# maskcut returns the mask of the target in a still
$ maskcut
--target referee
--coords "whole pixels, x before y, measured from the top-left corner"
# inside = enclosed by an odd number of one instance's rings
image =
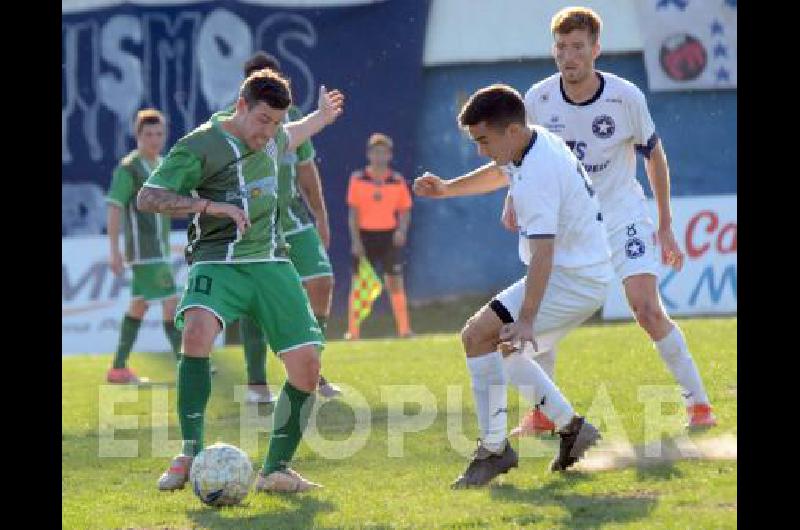
[[[390,168],[393,150],[393,142],[386,134],[373,133],[367,143],[367,156],[369,163],[364,169],[356,171],[351,175],[347,193],[348,217],[353,259],[353,282],[357,281],[358,262],[364,255],[376,270],[381,269],[388,289],[398,336],[403,338],[411,336],[402,272],[402,250],[406,243],[412,202],[408,187],[402,175]],[[348,316],[348,339],[358,339],[360,335],[359,325],[354,313],[355,295],[351,288]]]

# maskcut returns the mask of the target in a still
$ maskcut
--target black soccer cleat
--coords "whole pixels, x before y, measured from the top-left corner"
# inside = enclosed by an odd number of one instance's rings
[[[559,450],[558,454],[551,463],[550,468],[551,472],[563,471],[575,464],[578,460],[584,456],[585,452],[601,438],[599,431],[595,427],[580,416],[576,416],[561,430],[557,432],[561,438]]]
[[[480,440],[478,440],[478,446],[474,453],[471,461],[464,473],[460,476],[451,484],[451,488],[455,489],[484,486],[497,476],[506,473],[512,468],[517,467],[518,463],[518,456],[506,439],[505,446],[502,452],[496,453],[490,451],[484,447]]]

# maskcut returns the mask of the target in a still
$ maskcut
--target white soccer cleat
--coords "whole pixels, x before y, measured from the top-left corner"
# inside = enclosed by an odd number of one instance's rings
[[[322,376],[320,376],[319,384],[317,390],[320,395],[324,397],[329,399],[337,397],[341,395],[342,393],[341,389],[336,385],[329,382]]]
[[[158,480],[158,489],[162,491],[170,491],[183,489],[188,480],[193,458],[191,456],[179,455],[173,458],[167,471],[162,474]]]
[[[268,385],[249,385],[245,399],[246,403],[254,404],[261,403],[273,403],[275,399],[270,390]]]
[[[323,486],[307,480],[290,468],[282,470],[277,470],[266,476],[259,472],[257,481],[255,487],[256,491],[272,493],[293,493],[302,492],[317,488],[322,488]]]

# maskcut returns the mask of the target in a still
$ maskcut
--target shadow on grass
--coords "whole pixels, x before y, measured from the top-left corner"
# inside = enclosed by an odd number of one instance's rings
[[[287,494],[281,497],[289,501],[292,506],[271,512],[245,517],[223,517],[222,514],[225,509],[217,509],[210,507],[203,507],[187,511],[187,515],[199,526],[216,530],[250,528],[287,529],[316,527],[314,521],[317,514],[323,512],[330,512],[336,510],[336,505],[326,501],[322,501],[306,494],[295,495]],[[252,496],[257,494],[252,493],[248,498],[252,504]]]
[[[524,490],[508,484],[491,487],[491,495],[493,499],[508,502],[528,503],[536,506],[547,505],[554,505],[562,507],[570,514],[563,519],[562,523],[569,528],[599,528],[610,523],[628,523],[643,519],[650,515],[657,503],[657,497],[651,493],[624,495],[586,495],[565,491],[563,489],[588,479],[593,480],[590,474],[573,472],[563,476],[563,480],[554,481],[540,488]],[[529,524],[538,522],[542,518],[532,514],[524,517],[510,517],[504,520],[510,524]]]

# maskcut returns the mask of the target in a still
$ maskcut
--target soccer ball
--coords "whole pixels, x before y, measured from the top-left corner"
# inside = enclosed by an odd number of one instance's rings
[[[242,501],[248,493],[253,481],[254,475],[252,464],[246,453],[233,445],[219,442],[207,447],[194,457],[189,477],[194,492],[201,501],[210,506],[228,506],[235,505]]]

